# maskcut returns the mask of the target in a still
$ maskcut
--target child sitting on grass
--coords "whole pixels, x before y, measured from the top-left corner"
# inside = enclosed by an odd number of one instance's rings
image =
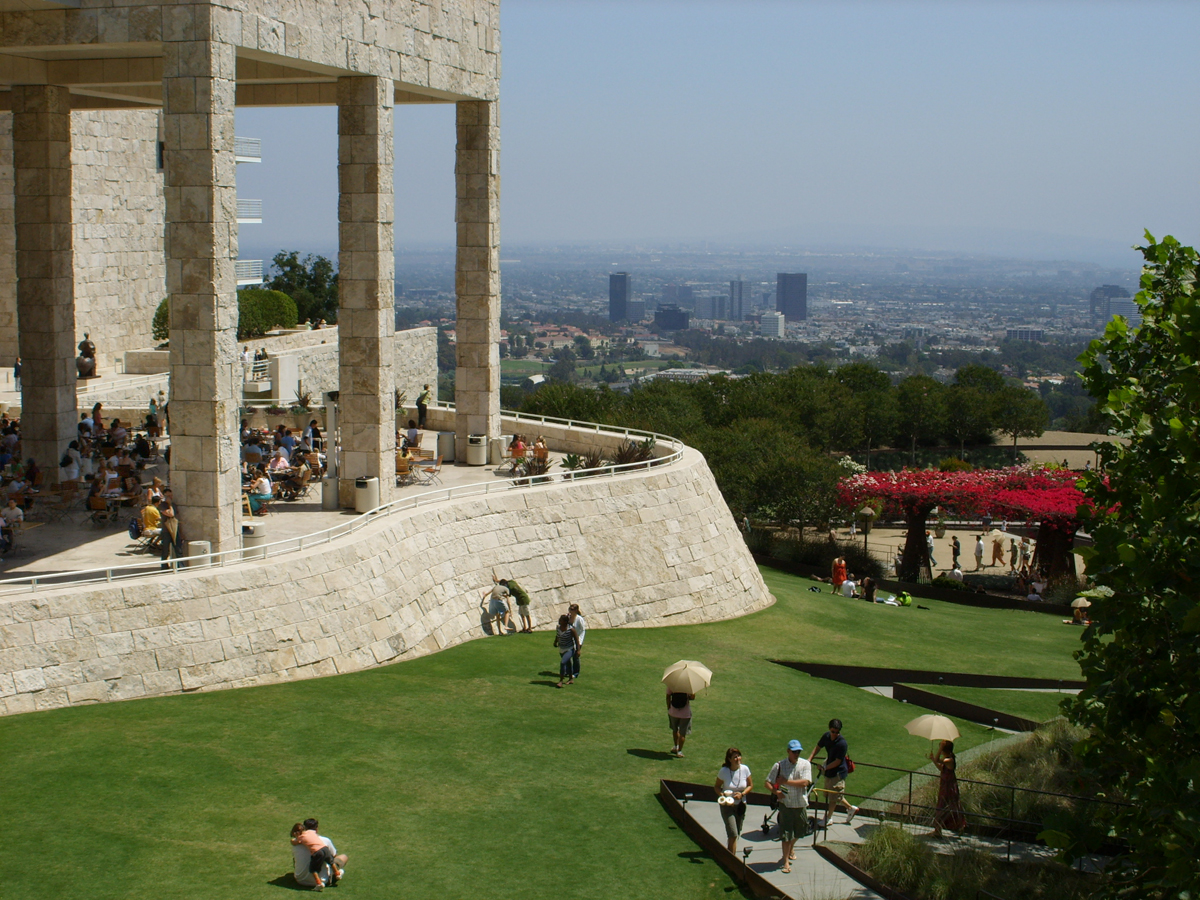
[[[310,818],[301,823],[296,823],[291,829],[291,844],[304,846],[310,853],[309,871],[313,876],[315,883],[313,890],[322,891],[324,886],[320,873],[323,866],[329,864],[332,873],[331,886],[336,886],[343,874],[337,864],[332,850],[327,846],[318,833],[318,820]]]

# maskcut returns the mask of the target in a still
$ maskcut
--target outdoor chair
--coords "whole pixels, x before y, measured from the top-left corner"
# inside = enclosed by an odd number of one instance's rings
[[[442,466],[442,456],[437,456],[434,466],[421,466],[416,471],[417,475],[421,480],[421,484],[426,485],[441,484],[440,474]]]
[[[117,521],[120,510],[119,504],[110,504],[103,496],[89,496],[87,509],[91,512],[87,521],[97,525],[111,525]]]
[[[397,454],[396,463],[396,486],[403,486],[412,483],[413,473],[410,467],[409,460],[401,457]]]

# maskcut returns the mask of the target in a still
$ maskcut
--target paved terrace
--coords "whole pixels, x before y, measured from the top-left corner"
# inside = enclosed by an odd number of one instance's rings
[[[136,564],[158,559],[158,553],[141,550],[127,532],[128,522],[138,511],[137,507],[123,508],[117,522],[112,525],[93,525],[81,503],[70,515],[59,521],[47,522],[46,514],[35,505],[25,532],[18,536],[16,551],[7,555],[0,567],[0,579],[25,578],[63,572]],[[353,509],[322,510],[321,483],[313,482],[307,497],[291,503],[275,500],[267,515],[243,519],[243,524],[265,532],[268,543],[305,536],[351,522],[360,515]],[[438,492],[472,485],[499,484],[511,481],[508,465],[471,466],[461,461],[443,465],[438,482],[434,485],[410,484],[397,489],[397,500],[424,494],[435,498]],[[142,481],[147,484],[155,474],[167,481],[167,464],[160,462],[143,470]],[[562,478],[561,452],[550,451],[551,470],[556,481]],[[437,434],[428,430],[423,436],[422,448],[435,452]]]

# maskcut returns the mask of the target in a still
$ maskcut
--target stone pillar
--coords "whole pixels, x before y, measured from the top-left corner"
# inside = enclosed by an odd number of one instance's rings
[[[499,345],[500,331],[499,206],[499,136],[498,103],[485,101],[463,101],[456,103],[456,207],[457,241],[456,274],[457,314],[456,385],[455,389],[457,456],[465,452],[467,434],[486,434],[490,440],[500,437],[499,393],[500,383]]]
[[[359,477],[379,477],[381,504],[392,500],[395,490],[394,299],[393,81],[389,78],[354,76],[338,78],[339,279],[339,391],[338,410],[341,447],[338,496],[343,507],[354,506],[354,480]]]
[[[170,297],[170,391],[171,484],[186,540],[208,540],[214,552],[239,548],[241,508],[237,419],[242,370],[236,344],[237,307],[234,262],[237,252],[234,122],[236,63],[234,45],[214,39],[216,9],[195,4],[176,33],[184,39],[164,41],[163,80],[167,286]]]
[[[72,218],[71,103],[67,87],[46,85],[14,85],[12,89],[13,125],[14,201],[19,349],[22,360],[22,456],[35,459],[45,473],[46,483],[57,482],[59,460],[76,431],[75,309],[74,292]]]

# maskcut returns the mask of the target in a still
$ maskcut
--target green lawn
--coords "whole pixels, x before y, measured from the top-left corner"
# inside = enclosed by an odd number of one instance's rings
[[[1010,690],[914,684],[916,688],[1021,717],[1037,722],[1044,722],[1061,714],[1060,704],[1069,695],[1064,693]]]
[[[501,377],[526,378],[545,371],[550,368],[551,364],[533,358],[519,359],[508,359],[501,360]]]
[[[379,898],[728,898],[733,882],[674,826],[653,797],[660,777],[711,782],[729,744],[740,746],[759,786],[790,737],[812,746],[831,716],[841,717],[855,760],[919,768],[929,747],[902,730],[914,710],[863,691],[770,663],[769,658],[954,669],[987,673],[1079,677],[1071,655],[1080,634],[1049,616],[921,601],[928,610],[870,605],[809,592],[809,581],[763,570],[778,604],[756,615],[709,625],[590,632],[581,683],[560,691],[552,687],[557,657],[547,633],[478,640],[426,658],[347,676],[274,686],[68,709],[0,719],[6,852],[4,898],[281,898],[291,858],[286,837],[292,822],[314,814],[352,862],[339,896]],[[660,671],[678,658],[700,658],[716,672],[712,689],[695,702],[696,726],[683,760],[670,759]],[[852,778],[851,791],[870,794],[889,779],[864,765]],[[960,721],[963,749],[990,739],[988,730]]]

